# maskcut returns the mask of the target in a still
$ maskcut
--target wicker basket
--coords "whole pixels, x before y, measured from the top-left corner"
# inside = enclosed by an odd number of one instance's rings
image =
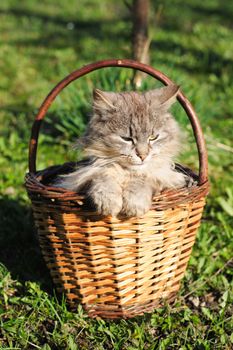
[[[49,187],[48,183],[53,176],[67,171],[73,167],[71,163],[48,168],[42,171],[36,171],[36,156],[38,137],[41,123],[51,103],[62,89],[76,79],[94,70],[106,67],[126,67],[140,70],[159,80],[166,85],[173,83],[165,75],[149,66],[130,60],[108,60],[91,64],[73,72],[59,83],[50,93],[44,101],[33,124],[29,155],[29,172],[26,176],[26,187],[32,203],[34,218],[38,233],[42,252],[54,282],[60,292],[64,292],[70,305],[75,306],[80,302],[91,317],[99,316],[105,318],[131,317],[151,311],[162,304],[164,300],[169,302],[174,300],[187,265],[200,221],[208,190],[207,167],[207,156],[202,131],[196,115],[192,107],[183,94],[179,92],[178,99],[190,119],[197,145],[199,156],[199,168],[198,185],[186,189],[164,191],[161,195],[154,197],[151,209],[147,214],[140,218],[122,219],[114,219],[110,217],[100,217],[87,206],[84,195],[57,188]]]

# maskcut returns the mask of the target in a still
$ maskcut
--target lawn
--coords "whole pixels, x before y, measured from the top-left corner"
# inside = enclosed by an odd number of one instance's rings
[[[27,171],[28,144],[32,122],[40,104],[53,86],[72,71],[87,63],[106,58],[131,58],[130,39],[131,24],[129,12],[123,1],[103,0],[62,1],[42,0],[0,0],[0,68],[1,72],[0,89],[0,210],[1,217],[0,232],[0,349],[47,349],[67,350],[90,349],[96,350],[115,349],[135,350],[176,349],[233,349],[232,290],[233,242],[233,195],[232,174],[233,168],[232,119],[233,103],[233,29],[232,25],[233,5],[230,1],[209,0],[171,1],[166,0],[152,1],[151,22],[151,65],[162,71],[177,83],[193,105],[199,117],[205,135],[209,157],[209,169],[211,188],[201,225],[188,267],[175,303],[156,310],[152,313],[128,320],[110,321],[89,319],[79,304],[75,312],[70,311],[63,296],[56,294],[48,272],[41,256],[32,219],[30,204],[24,188],[24,176]],[[94,86],[104,89],[119,91],[130,88],[131,71],[124,69],[105,69],[84,77],[67,87],[55,101],[49,111],[40,136],[37,165],[38,169],[76,159],[79,155],[71,147],[76,138],[85,130],[89,112],[91,93]],[[197,156],[190,126],[181,107],[176,105],[173,112],[181,124],[188,141],[181,158],[182,163],[197,169]],[[147,89],[159,85],[151,78],[146,78],[141,89]]]

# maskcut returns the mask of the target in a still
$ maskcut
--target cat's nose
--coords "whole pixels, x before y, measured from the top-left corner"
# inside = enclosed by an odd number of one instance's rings
[[[145,159],[148,155],[149,151],[147,143],[146,144],[143,142],[138,142],[135,149],[136,153],[136,155],[142,160],[140,161],[144,161]]]
[[[143,161],[144,161],[147,156],[147,154],[143,153],[141,153],[137,151],[136,153],[139,158]]]

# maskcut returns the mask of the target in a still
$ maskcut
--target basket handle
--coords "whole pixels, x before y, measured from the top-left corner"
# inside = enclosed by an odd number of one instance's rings
[[[137,69],[153,77],[161,82],[165,85],[168,85],[173,83],[168,77],[161,72],[147,65],[136,61],[124,59],[110,59],[96,62],[85,66],[80,69],[76,70],[67,76],[56,85],[50,92],[43,102],[36,116],[32,126],[30,143],[29,148],[29,173],[36,173],[36,161],[38,138],[42,120],[53,101],[60,92],[62,90],[73,81],[91,72],[101,68],[110,67],[121,67]],[[179,90],[177,97],[178,100],[184,109],[189,118],[193,131],[197,146],[199,159],[199,184],[202,184],[206,182],[208,178],[208,170],[207,153],[203,133],[197,116],[192,106],[183,93]]]

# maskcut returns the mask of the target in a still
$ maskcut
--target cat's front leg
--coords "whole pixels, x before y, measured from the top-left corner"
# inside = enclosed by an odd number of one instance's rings
[[[146,212],[150,210],[152,202],[152,187],[150,184],[144,183],[134,183],[130,184],[124,189],[123,194],[123,203],[122,214],[126,216],[127,217],[138,217],[143,216]]]
[[[96,178],[92,183],[92,186],[90,187],[88,195],[96,208],[97,212],[102,215],[115,217],[119,214],[122,209],[122,190],[120,185],[116,183],[112,180],[108,178],[100,179]]]

